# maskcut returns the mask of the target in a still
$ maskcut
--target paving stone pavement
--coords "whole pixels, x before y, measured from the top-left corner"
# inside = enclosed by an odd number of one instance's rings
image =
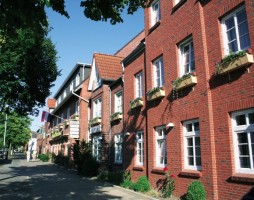
[[[27,162],[23,155],[14,155],[12,160],[0,160],[0,200],[18,200],[22,199],[31,200],[41,200],[45,199],[64,200],[83,200],[119,200],[117,199],[126,200],[150,200],[154,198],[129,190],[103,182],[94,180],[79,176],[75,171],[67,170],[66,168],[47,162],[42,162],[38,160]]]

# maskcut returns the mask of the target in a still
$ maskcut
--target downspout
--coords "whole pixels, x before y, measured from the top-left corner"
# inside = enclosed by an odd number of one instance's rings
[[[145,124],[146,130],[146,134],[145,132],[146,136],[146,174],[148,181],[149,179],[149,164],[148,157],[149,159],[148,152],[148,122],[147,107],[147,94],[146,96],[147,88],[147,78],[146,63],[146,48],[144,48],[144,73],[145,77],[144,75],[145,81],[145,97],[146,107],[145,111],[146,121],[146,126]],[[144,43],[145,45],[145,42]]]
[[[125,149],[124,146],[124,141],[123,143],[125,136],[125,130],[124,115],[124,101],[125,103],[124,98],[124,65],[122,61],[122,105],[123,103],[122,108],[123,117],[122,121],[123,119],[122,138],[123,138],[122,143],[122,166],[124,171],[126,170],[124,164],[125,159],[124,156],[125,155],[124,152],[125,152],[124,149]]]
[[[108,166],[109,164],[109,168],[111,171],[111,152],[112,138],[112,127],[110,122],[109,137],[110,141],[109,142],[109,161]],[[109,115],[110,117],[112,112],[111,111],[111,92],[112,94],[110,86],[108,86],[110,95],[109,96]]]

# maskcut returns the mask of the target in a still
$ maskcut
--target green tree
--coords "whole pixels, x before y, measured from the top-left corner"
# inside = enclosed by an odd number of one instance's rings
[[[57,69],[56,62],[57,61],[55,48],[50,39],[45,37],[44,33],[39,33],[28,28],[26,29],[17,29],[15,38],[7,34],[5,37],[5,43],[2,43],[0,50],[0,111],[4,111],[6,104],[13,110],[20,114],[38,114],[38,109],[33,107],[41,107],[45,105],[45,100],[50,94],[50,89],[57,77],[60,73]]]
[[[11,144],[15,149],[15,147],[24,146],[28,141],[30,137],[30,129],[31,119],[27,117],[19,115],[18,114],[14,112],[10,112],[8,115],[7,120],[6,139],[6,145],[8,146]],[[5,125],[5,113],[1,113],[0,116],[0,146],[3,146],[3,141]]]

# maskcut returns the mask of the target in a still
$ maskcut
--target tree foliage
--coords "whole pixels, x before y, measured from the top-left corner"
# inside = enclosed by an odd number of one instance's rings
[[[13,110],[21,114],[31,113],[35,113],[39,110],[33,109],[34,106],[41,107],[45,105],[45,100],[50,94],[50,89],[59,74],[56,64],[56,52],[50,39],[44,37],[44,35],[35,34],[31,29],[18,29],[16,32],[16,37],[14,38],[8,35],[5,38],[5,43],[1,45],[0,52],[0,110],[3,111],[6,104]]]
[[[4,111],[5,105],[9,105],[10,108],[21,114],[38,114],[38,108],[45,105],[45,100],[50,94],[50,89],[57,77],[61,73],[57,70],[56,61],[56,53],[55,48],[50,39],[47,38],[49,27],[45,8],[49,7],[64,16],[69,17],[68,13],[65,9],[65,0],[0,0],[0,111]],[[96,21],[105,21],[110,20],[111,24],[115,24],[123,21],[121,14],[125,8],[129,14],[133,14],[138,8],[147,6],[150,0],[84,0],[80,2],[80,6],[84,8],[84,15],[89,18]]]
[[[14,148],[16,147],[23,146],[27,143],[30,137],[30,129],[29,127],[31,123],[31,119],[30,119],[27,117],[21,116],[14,112],[10,112],[7,116],[7,120],[6,137],[6,145],[9,146],[10,142]],[[1,113],[0,116],[0,148],[3,144],[3,140],[5,127],[5,113]]]

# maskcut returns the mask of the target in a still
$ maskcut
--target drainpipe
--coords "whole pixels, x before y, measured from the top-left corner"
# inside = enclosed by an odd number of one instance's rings
[[[124,154],[124,142],[123,142],[125,138],[125,130],[124,115],[124,65],[122,61],[122,108],[123,120],[122,118],[123,122],[122,135],[123,140],[122,138],[122,166],[124,170],[126,170],[124,164],[124,159],[125,161]]]
[[[109,141],[110,139],[109,144],[109,161],[108,166],[109,164],[109,169],[111,169],[111,151],[112,137],[112,127],[110,122],[109,137]],[[112,113],[111,112],[111,90],[110,86],[108,86],[110,95],[109,96],[109,115],[110,117]]]
[[[145,81],[145,98],[146,106],[145,110],[146,122],[146,134],[145,132],[146,136],[146,174],[148,181],[149,179],[149,164],[148,160],[149,162],[148,158],[149,160],[148,151],[148,122],[147,107],[147,94],[146,96],[147,88],[147,77],[146,62],[146,47],[144,50],[144,73],[145,77],[144,75]]]

